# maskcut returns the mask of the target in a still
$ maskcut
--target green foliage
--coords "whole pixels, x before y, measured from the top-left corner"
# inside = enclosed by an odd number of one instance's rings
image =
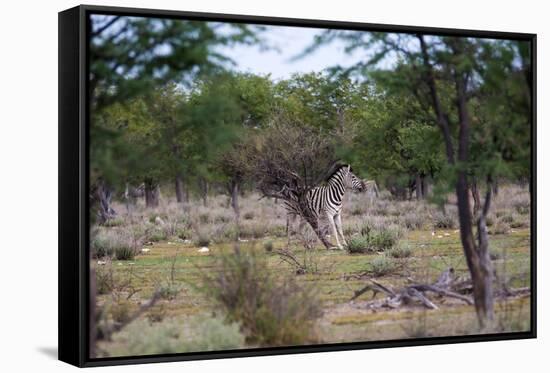
[[[388,252],[387,250],[387,254],[391,257],[399,259],[400,258],[406,258],[411,256],[412,254],[412,250],[407,246],[399,246],[391,248]]]
[[[136,254],[133,248],[127,245],[120,245],[116,247],[115,247],[114,251],[115,257],[118,260],[133,260]]]
[[[363,227],[360,234],[352,237],[349,240],[347,249],[351,254],[358,253],[371,253],[390,250],[395,247],[398,243],[401,235],[397,228],[374,229],[367,225],[368,226]]]
[[[395,262],[391,258],[384,256],[380,256],[373,259],[370,264],[371,266],[369,271],[372,275],[377,277],[386,275],[396,270],[397,266]]]
[[[274,248],[274,242],[270,240],[264,242],[263,246],[266,252],[272,252]]]

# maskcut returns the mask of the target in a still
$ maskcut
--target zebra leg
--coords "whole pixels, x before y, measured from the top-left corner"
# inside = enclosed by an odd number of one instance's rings
[[[345,239],[343,232],[341,217],[341,215],[342,214],[338,213],[335,218],[336,227],[342,239],[343,244],[346,246],[348,245],[346,240]]]
[[[334,236],[336,239],[338,249],[343,249],[343,248],[339,241],[338,235],[335,224],[333,215],[329,213],[326,214],[327,217],[332,230],[332,232]]]

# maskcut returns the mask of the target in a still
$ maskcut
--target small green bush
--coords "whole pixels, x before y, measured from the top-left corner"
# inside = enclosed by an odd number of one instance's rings
[[[366,226],[361,229],[361,234],[353,236],[349,239],[347,248],[349,253],[372,253],[382,251],[386,251],[396,246],[399,241],[401,234],[397,229],[390,228],[378,230],[376,229],[372,229],[368,226]]]
[[[371,267],[370,271],[372,275],[377,277],[385,275],[395,271],[396,265],[394,261],[389,258],[385,256],[377,257],[371,261]]]
[[[135,256],[135,252],[133,248],[127,245],[122,245],[115,247],[114,251],[115,257],[118,260],[133,260]]]
[[[98,266],[95,268],[96,290],[97,294],[102,295],[110,293],[114,287],[114,281],[112,269],[110,263],[107,265]]]
[[[411,256],[412,254],[412,250],[407,246],[401,246],[397,247],[394,247],[387,251],[387,255],[394,258],[406,258]]]
[[[434,227],[440,229],[453,229],[457,226],[456,217],[452,216],[451,214],[447,213],[437,212],[439,213],[434,214]]]
[[[510,226],[506,223],[501,221],[497,221],[491,228],[489,231],[489,234],[505,234],[509,232],[510,228]]]
[[[105,237],[99,234],[91,240],[90,246],[93,257],[96,258],[110,257],[113,255],[114,251],[108,238]]]
[[[190,230],[184,227],[181,227],[176,230],[176,235],[179,239],[184,240],[188,239],[191,237],[192,233]]]
[[[168,354],[201,351],[210,351],[236,349],[245,347],[245,338],[241,332],[238,324],[228,324],[219,318],[196,317],[186,319],[170,319],[152,323],[147,320],[137,320],[118,333],[113,336],[113,346],[108,352],[113,356],[144,355],[159,354]]]
[[[352,254],[373,252],[374,251],[370,244],[368,236],[359,235],[353,236],[347,240],[348,246],[347,245],[348,252]]]
[[[255,238],[255,239],[264,237],[266,234],[266,223],[259,221],[248,221],[243,223],[240,227],[240,237],[243,238]]]
[[[115,227],[119,226],[124,225],[124,221],[122,218],[118,217],[119,218],[115,218],[109,219],[102,224],[103,226],[108,227]]]
[[[516,210],[519,214],[525,215],[530,213],[530,202],[528,198],[524,199],[520,199],[514,202],[514,206]]]
[[[264,242],[263,246],[266,252],[272,252],[274,248],[274,244],[273,241],[269,240],[265,242]]]
[[[382,251],[389,250],[397,244],[398,240],[398,234],[391,230],[382,230],[380,231],[376,231],[370,235],[369,240],[371,246],[375,248],[376,251]]]
[[[149,233],[148,238],[148,240],[152,242],[156,242],[163,241],[167,239],[167,236],[165,231],[161,229],[154,229]]]
[[[169,283],[163,283],[157,290],[161,299],[170,300],[171,300],[175,299],[181,290],[181,287],[176,285],[177,284]]]
[[[127,321],[129,319],[130,315],[131,308],[131,304],[128,300],[124,300],[117,303],[111,305],[110,309],[110,313],[113,320],[118,323],[123,323]]]

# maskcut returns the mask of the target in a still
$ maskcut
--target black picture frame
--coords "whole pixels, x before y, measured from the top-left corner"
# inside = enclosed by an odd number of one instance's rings
[[[537,325],[536,308],[537,302],[536,279],[536,111],[536,34],[376,24],[334,21],[268,17],[115,7],[81,5],[59,13],[59,78],[59,252],[59,297],[58,301],[59,309],[59,360],[81,367],[195,360],[349,350],[459,343],[536,338]],[[87,21],[90,14],[102,14],[187,19],[210,21],[224,21],[287,26],[317,27],[355,30],[418,33],[436,35],[523,40],[531,43],[532,116],[531,179],[531,286],[532,292],[530,316],[531,320],[531,330],[527,332],[476,335],[346,343],[223,351],[90,359],[88,323],[89,317],[89,183],[89,115],[87,81],[89,63],[88,59],[89,25]]]

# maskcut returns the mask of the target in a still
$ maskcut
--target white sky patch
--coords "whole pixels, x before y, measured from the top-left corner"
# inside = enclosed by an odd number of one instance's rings
[[[277,80],[290,78],[295,73],[302,73],[319,72],[331,67],[338,65],[345,68],[353,65],[360,61],[364,61],[366,57],[364,53],[356,52],[349,54],[345,53],[343,43],[339,41],[334,41],[299,59],[295,60],[293,58],[302,53],[313,41],[315,35],[322,33],[324,29],[297,27],[267,26],[265,31],[260,34],[268,46],[276,47],[274,49],[262,50],[257,46],[241,45],[219,48],[220,52],[231,58],[237,64],[232,68],[237,71],[265,75],[270,74],[273,80]]]

